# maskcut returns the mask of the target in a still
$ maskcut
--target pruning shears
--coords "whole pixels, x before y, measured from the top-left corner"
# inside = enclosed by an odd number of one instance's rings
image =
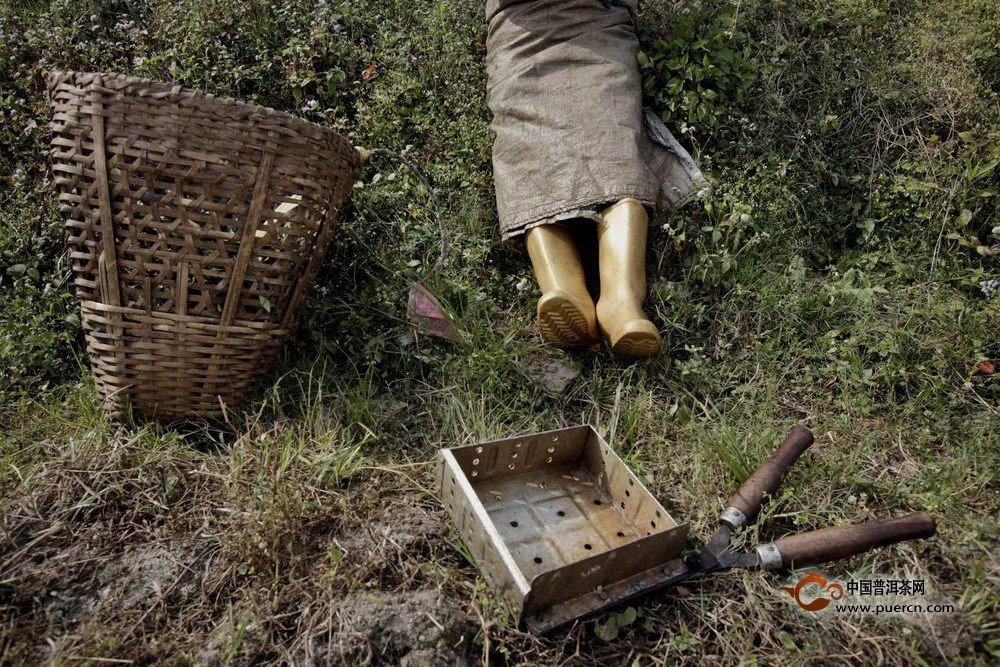
[[[926,514],[917,513],[893,519],[817,530],[788,536],[759,546],[753,552],[743,553],[729,551],[733,533],[752,523],[759,513],[764,499],[777,491],[786,472],[814,441],[811,430],[796,425],[779,448],[743,485],[729,501],[719,517],[720,527],[703,548],[682,558],[686,570],[681,577],[685,579],[732,569],[775,570],[814,565],[841,560],[873,549],[903,541],[928,538],[936,534],[935,520]]]

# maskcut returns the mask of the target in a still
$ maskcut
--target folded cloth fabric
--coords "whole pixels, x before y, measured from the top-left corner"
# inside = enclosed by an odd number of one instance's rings
[[[641,107],[641,82],[637,61],[638,44],[632,19],[638,0],[488,0],[486,7],[487,25],[488,104],[493,114],[492,127],[496,135],[493,150],[494,175],[501,229],[505,238],[513,237],[536,225],[599,217],[596,210],[603,204],[632,197],[657,210],[679,208],[708,186],[698,167],[654,113]]]

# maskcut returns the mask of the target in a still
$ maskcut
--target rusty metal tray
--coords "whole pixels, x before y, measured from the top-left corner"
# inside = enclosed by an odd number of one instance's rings
[[[437,485],[442,500],[454,520],[459,533],[482,572],[510,610],[518,624],[540,634],[638,596],[662,576],[649,574],[680,554],[687,537],[689,524],[676,522],[592,427],[582,426],[440,450]]]

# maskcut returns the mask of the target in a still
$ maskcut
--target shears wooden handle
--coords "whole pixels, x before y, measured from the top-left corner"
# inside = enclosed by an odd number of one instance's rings
[[[880,547],[904,541],[929,538],[936,534],[936,521],[925,513],[917,513],[889,520],[822,529],[783,537],[774,542],[762,545],[757,548],[761,569],[768,570],[807,566],[836,561]]]
[[[765,497],[774,494],[788,470],[808,447],[814,443],[814,436],[808,428],[801,426],[795,426],[775,453],[751,475],[730,500],[720,516],[720,520],[734,530],[754,521],[760,510]]]
[[[875,548],[909,540],[930,538],[936,533],[936,522],[928,514],[918,513],[894,519],[823,529],[784,537],[758,547],[756,551],[756,567],[767,570],[814,565],[843,559]],[[779,448],[741,487],[730,500],[719,518],[723,527],[709,545],[718,556],[723,545],[728,544],[730,530],[735,530],[753,521],[759,513],[764,499],[775,493],[788,470],[814,441],[812,431],[802,426],[795,426]]]

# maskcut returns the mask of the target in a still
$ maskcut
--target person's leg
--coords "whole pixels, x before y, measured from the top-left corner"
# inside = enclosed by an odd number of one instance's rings
[[[548,342],[565,347],[590,345],[598,340],[595,308],[593,300],[586,287],[584,271],[579,252],[568,229],[556,225],[542,225],[526,231],[526,245],[536,278],[542,291],[537,310],[540,329],[543,337]]]
[[[613,352],[619,356],[637,358],[654,356],[660,352],[661,344],[658,330],[641,309],[646,295],[645,262],[648,216],[641,202],[634,199],[624,199],[602,211],[603,220],[598,226],[600,281],[600,295],[596,308],[599,325],[602,333],[608,340]]]

